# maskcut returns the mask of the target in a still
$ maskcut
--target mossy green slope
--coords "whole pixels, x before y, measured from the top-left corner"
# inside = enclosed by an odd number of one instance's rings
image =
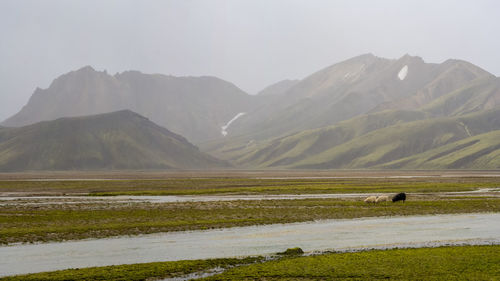
[[[458,169],[456,168],[472,169],[485,168],[496,169],[500,168],[500,131],[497,130],[451,143],[426,152],[408,157],[381,165],[380,168],[419,169]]]
[[[43,122],[19,128],[5,128],[0,130],[0,171],[53,170],[85,170],[108,169],[192,169],[214,167],[224,167],[225,163],[201,152],[183,137],[155,124],[147,119],[131,111],[125,110],[112,113],[82,117],[66,118]]]
[[[373,168],[392,161],[423,153],[430,150],[480,134],[500,129],[500,109],[486,111],[461,117],[449,118],[436,118],[395,125],[371,132],[339,146],[335,146],[319,155],[307,158],[300,162],[294,164],[293,167],[302,168]],[[478,163],[472,166],[464,162],[457,162],[451,168],[461,168],[490,169],[498,167],[490,163]],[[448,168],[445,166],[436,166],[435,168]]]
[[[240,148],[236,143],[234,147],[219,147],[214,154],[224,159],[228,159],[241,166],[262,168],[266,167],[320,169],[343,168],[400,168],[404,167],[427,168],[451,168],[494,169],[499,167],[495,161],[478,160],[473,163],[458,162],[454,163],[436,162],[426,165],[424,159],[416,160],[426,152],[447,145],[446,149],[450,150],[455,145],[458,150],[465,144],[457,142],[471,137],[500,129],[500,107],[492,110],[479,112],[457,117],[429,118],[430,114],[416,111],[386,111],[356,118],[342,122],[334,126],[306,131],[265,142],[249,144]],[[482,157],[494,157],[495,142],[489,137],[487,141],[481,142]],[[413,161],[418,164],[407,166],[401,164],[385,166],[383,165],[412,156]],[[490,143],[493,147],[486,147]]]
[[[397,159],[426,151],[467,137],[467,133],[463,127],[457,122],[451,119],[442,119],[440,120],[426,120],[414,122],[407,124],[397,125],[375,131],[338,146],[335,146],[319,155],[312,156],[293,164],[293,167],[302,168],[368,168]]]
[[[429,114],[417,111],[399,111],[395,110],[366,115],[341,122],[336,125],[317,129],[309,130],[298,133],[266,141],[258,142],[253,141],[247,142],[240,138],[236,138],[223,144],[217,143],[205,146],[205,150],[218,157],[223,159],[227,159],[241,166],[248,167],[275,167],[289,165],[313,155],[318,155],[334,146],[342,144],[372,131],[394,125],[428,118]]]
[[[479,79],[468,85],[451,92],[448,94],[436,99],[427,105],[421,108],[421,110],[437,115],[446,116],[457,116],[492,108],[498,104],[498,100],[500,100],[500,78],[496,77],[486,77],[488,78]]]
[[[296,257],[239,267],[229,270],[222,274],[206,278],[201,280],[500,280],[500,245],[492,246],[473,246],[407,249],[381,250],[352,253],[336,253],[314,256]]]

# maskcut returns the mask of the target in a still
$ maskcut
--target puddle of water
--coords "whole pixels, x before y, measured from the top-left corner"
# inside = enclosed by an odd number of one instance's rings
[[[9,275],[57,270],[71,268],[163,261],[216,258],[273,254],[292,247],[301,247],[305,252],[378,247],[394,247],[402,245],[424,246],[434,244],[461,243],[500,243],[500,213],[487,213],[483,214],[468,214],[371,218],[348,220],[326,220],[313,222],[240,227],[214,230],[161,233],[138,236],[26,245],[0,246],[0,275]]]

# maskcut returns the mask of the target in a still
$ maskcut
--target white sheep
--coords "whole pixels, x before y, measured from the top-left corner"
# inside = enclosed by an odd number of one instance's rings
[[[378,196],[376,199],[375,203],[384,202],[389,201],[389,197],[385,195],[381,195],[383,196]]]
[[[375,203],[377,198],[376,196],[371,196],[367,197],[364,201],[366,203]]]

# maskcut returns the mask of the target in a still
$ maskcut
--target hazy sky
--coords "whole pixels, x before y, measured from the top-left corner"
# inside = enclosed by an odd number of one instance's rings
[[[192,75],[211,75],[230,81],[246,91],[253,94],[270,84],[286,78],[302,78],[324,67],[363,53],[372,53],[380,57],[397,58],[407,53],[423,57],[428,62],[441,62],[449,58],[457,58],[469,61],[496,75],[500,75],[500,1],[452,1],[350,0],[346,1],[238,0],[175,1],[47,0],[0,0],[0,121],[18,111],[27,101],[36,87],[46,88],[59,75],[86,65],[113,73],[133,69],[148,73],[161,73],[179,76]]]

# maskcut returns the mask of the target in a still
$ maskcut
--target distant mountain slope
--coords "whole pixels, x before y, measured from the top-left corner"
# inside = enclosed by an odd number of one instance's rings
[[[378,166],[377,168],[390,169],[500,169],[500,130],[498,130],[471,137],[436,148],[419,154],[404,158]]]
[[[303,79],[287,90],[278,100],[274,100],[241,118],[237,126],[234,130],[234,135],[242,134],[249,134],[254,139],[263,139],[277,136],[291,132],[320,127],[325,125],[324,122],[316,122],[312,119],[327,111],[331,103],[342,99],[346,91],[355,85],[361,79],[368,77],[369,73],[386,66],[391,60],[376,57],[370,54],[366,54],[336,64],[319,71]],[[330,124],[347,119],[357,114],[353,112],[352,115],[332,120]],[[339,112],[333,114],[338,116],[343,114]]]
[[[335,146],[319,155],[302,160],[291,165],[296,168],[373,168],[395,160],[418,154],[476,135],[500,129],[500,109],[453,118],[437,118],[399,124],[374,131],[338,146]]]
[[[48,89],[37,89],[22,110],[1,124],[7,126],[21,126],[47,120],[51,120],[62,117],[80,116],[104,113],[125,109],[129,109],[149,118],[154,122],[186,137],[191,141],[202,141],[222,137],[220,128],[240,112],[249,112],[254,106],[254,98],[230,83],[214,77],[178,77],[155,74],[144,74],[137,71],[129,71],[112,76],[104,72],[98,72],[88,66],[61,76],[53,81]]]
[[[239,120],[233,131],[233,136],[247,136],[247,140],[262,140],[286,135],[305,130],[333,125],[341,121],[365,114],[381,111],[385,109],[401,110],[416,110],[440,97],[480,79],[494,77],[491,74],[469,63],[455,60],[449,60],[441,64],[425,63],[421,58],[406,55],[396,60],[380,58],[370,54],[366,54],[336,64],[319,71],[303,79],[283,94],[281,99],[249,113]]]
[[[480,68],[470,63],[459,60],[447,60],[436,67],[436,75],[431,82],[427,84],[413,94],[413,95],[382,104],[373,109],[372,112],[389,109],[408,110],[417,110],[439,98],[444,95],[445,95],[474,83],[479,80],[496,78],[494,76]],[[481,110],[481,108],[477,108],[477,110]]]
[[[0,128],[0,171],[53,170],[86,170],[109,169],[195,169],[225,167],[225,163],[201,152],[181,136],[173,133],[164,128],[133,112],[126,110],[105,114],[83,117],[63,118],[52,121],[47,121],[17,128]]]
[[[434,100],[420,109],[438,116],[457,116],[479,111],[491,109],[498,106],[500,103],[500,78],[494,77],[486,77],[488,78],[478,79],[473,82],[463,87],[453,91]]]
[[[283,94],[298,83],[301,81],[299,80],[282,80],[267,87],[262,90],[258,93],[258,95],[265,96],[270,95],[274,96],[278,96]]]
[[[37,89],[26,106],[21,111],[4,122],[2,126],[19,126],[43,120],[51,120],[64,116],[78,116],[130,109],[175,132],[183,135],[216,157],[231,161],[238,166],[247,168],[266,167],[291,168],[371,168],[428,151],[473,136],[496,130],[498,120],[485,110],[500,108],[500,79],[470,63],[458,60],[448,60],[440,64],[424,62],[423,58],[406,55],[398,59],[387,59],[365,54],[331,65],[300,80],[285,80],[266,87],[259,95],[250,96],[228,82],[212,77],[178,77],[129,71],[112,76],[86,67],[58,77],[46,90]],[[489,117],[476,122],[472,120],[471,113]]]
[[[205,150],[218,157],[232,161],[236,164],[246,167],[258,166],[259,167],[269,167],[290,165],[296,162],[312,155],[317,155],[335,146],[349,141],[372,131],[398,124],[419,120],[426,119],[429,115],[423,112],[411,111],[386,111],[369,115],[365,115],[341,122],[336,125],[317,129],[309,130],[287,136],[266,141],[257,142],[253,141],[246,143],[241,147],[241,142],[237,139],[233,142],[215,142],[204,147]]]
[[[301,132],[284,137],[261,142],[249,142],[243,145],[239,142],[220,144],[215,143],[203,149],[222,159],[226,159],[241,167],[250,168],[272,168],[339,169],[384,167],[388,163],[395,163],[388,168],[398,168],[407,166],[400,164],[397,160],[422,154],[428,151],[475,136],[500,129],[500,108],[457,117],[431,118],[429,113],[414,111],[386,111],[374,114],[366,115],[341,122],[333,126]],[[412,159],[417,164],[420,158]],[[491,168],[489,165],[482,168]]]
[[[222,140],[232,142],[231,138],[236,137],[245,141],[263,141],[292,134],[297,132],[329,126],[361,115],[389,110],[423,110],[441,116],[455,116],[500,106],[500,98],[497,90],[497,78],[482,69],[467,62],[458,60],[448,60],[440,64],[426,63],[421,58],[407,55],[395,60],[377,57],[371,54],[365,54],[331,65],[300,80],[285,80],[269,86],[254,96],[248,95],[232,84],[214,77],[178,77],[156,74],[144,74],[137,71],[128,71],[111,76],[88,67],[65,74],[54,80],[48,89],[37,89],[22,110],[2,123],[3,126],[21,126],[45,120],[51,120],[62,117],[96,114],[125,109],[130,109],[175,132],[198,144],[214,140]],[[483,95],[475,95],[475,88],[485,88]],[[460,109],[460,102],[465,100],[467,104]],[[447,108],[454,103],[454,108]]]

